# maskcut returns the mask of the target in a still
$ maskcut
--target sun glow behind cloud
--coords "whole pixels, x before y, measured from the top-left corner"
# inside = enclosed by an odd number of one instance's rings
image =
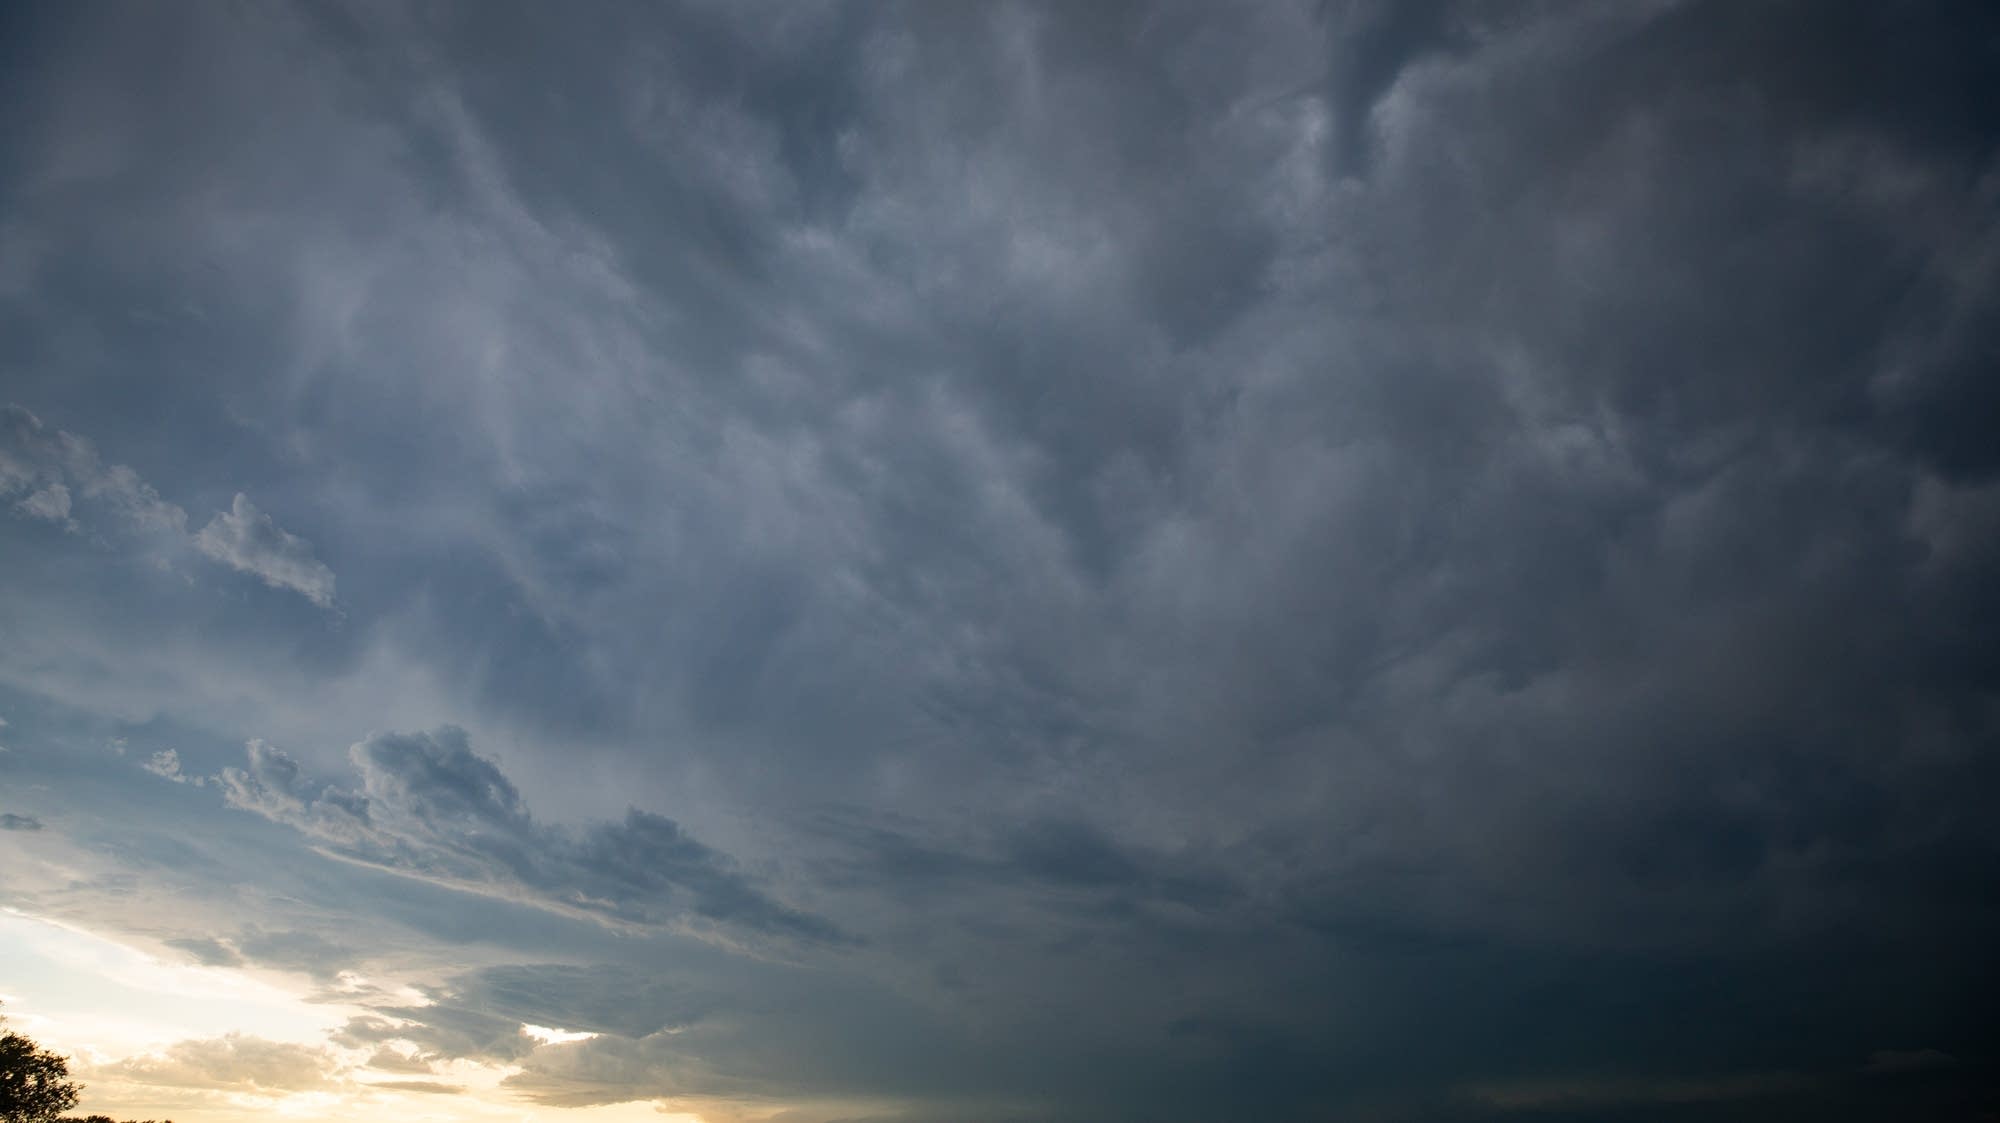
[[[325,1000],[329,992],[242,968],[178,964],[51,919],[0,908],[0,962],[7,964],[9,992],[0,996],[9,1026],[68,1056],[86,1091],[80,1110],[123,1117],[188,1117],[224,1121],[278,1116],[300,1120],[335,1120],[392,1110],[398,1117],[429,1120],[530,1120],[553,1112],[521,1101],[501,1083],[518,1068],[461,1060],[437,1064],[434,1073],[420,1081],[368,1069],[369,1050],[327,1047],[327,1034],[360,1009]],[[226,1051],[219,1064],[202,1065],[197,1046],[225,1042],[318,1059],[320,1069],[306,1074],[324,1086],[297,1089],[257,1082],[253,1074],[232,1083],[228,1065],[255,1074],[242,1060],[249,1047]],[[700,1121],[700,1115],[660,1113],[650,1101],[562,1111],[562,1117],[584,1123],[674,1120]],[[521,1031],[547,1046],[594,1039],[598,1034],[525,1024]]]
[[[523,1033],[545,1044],[560,1044],[593,1039],[601,1035],[593,1032],[579,1032],[524,1023],[521,1028]]]
[[[342,1006],[305,1002],[303,988],[293,992],[274,981],[247,971],[170,962],[64,923],[9,909],[0,910],[0,958],[9,964],[9,1018],[49,1046],[94,1059],[142,1051],[187,1038],[241,1032],[279,1040],[319,1040],[351,1012]]]

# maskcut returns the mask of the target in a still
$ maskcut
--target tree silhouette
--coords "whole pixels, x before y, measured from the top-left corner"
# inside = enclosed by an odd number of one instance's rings
[[[49,1123],[76,1105],[81,1087],[68,1078],[68,1064],[64,1056],[42,1049],[30,1039],[12,1032],[0,1033],[0,1123]]]
[[[81,1118],[61,1116],[77,1104],[82,1087],[68,1078],[68,1061],[62,1055],[43,1049],[24,1035],[0,1031],[0,1123],[118,1123],[106,1115],[93,1115]]]

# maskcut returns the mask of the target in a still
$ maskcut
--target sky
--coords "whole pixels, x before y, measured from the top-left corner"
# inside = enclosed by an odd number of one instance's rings
[[[1144,3],[46,3],[0,5],[0,1007],[9,1027],[70,1056],[89,1112],[205,1123],[395,1116],[425,1123],[1053,1123],[1991,1120],[2000,1114],[2000,580],[2000,6],[1832,1]]]

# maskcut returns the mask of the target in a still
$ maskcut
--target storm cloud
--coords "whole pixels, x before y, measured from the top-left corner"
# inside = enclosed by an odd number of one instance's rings
[[[589,5],[39,7],[9,15],[0,59],[0,403],[0,683],[10,828],[30,855],[0,871],[0,901],[221,970],[289,972],[345,1011],[325,1043],[441,1092],[440,1065],[510,1066],[500,1093],[550,1108],[647,1100],[712,1118],[949,1120],[1975,1118],[1995,1105],[2000,765],[2000,117],[2000,16],[1977,3],[1354,3],[1319,4]],[[263,1068],[209,1043],[130,1064],[162,1074]]]
[[[304,781],[296,760],[259,740],[249,743],[247,768],[226,768],[218,777],[227,804],[296,828],[340,856],[442,884],[610,917],[656,922],[678,912],[756,932],[822,940],[842,937],[828,922],[778,905],[731,868],[728,859],[688,836],[670,819],[632,808],[621,822],[596,825],[574,836],[535,824],[514,785],[490,761],[473,753],[464,730],[448,726],[429,733],[378,735],[352,746],[349,756],[362,781],[357,791]]]

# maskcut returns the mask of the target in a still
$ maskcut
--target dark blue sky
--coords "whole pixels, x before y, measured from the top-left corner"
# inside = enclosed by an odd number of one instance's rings
[[[0,10],[0,719],[0,997],[118,1107],[202,1123],[255,1115],[606,1118],[932,1123],[1262,1120],[1983,1120],[1997,1110],[2000,897],[2000,10],[1984,4],[1876,3],[634,4],[18,3]],[[163,994],[251,1002],[181,1016]]]

